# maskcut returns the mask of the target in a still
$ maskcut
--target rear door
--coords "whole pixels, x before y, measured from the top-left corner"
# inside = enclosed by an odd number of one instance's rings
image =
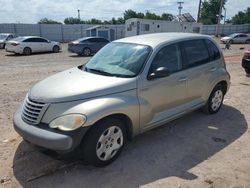
[[[41,51],[44,52],[52,51],[52,47],[53,49],[51,42],[43,38],[39,38],[37,39],[41,48]]]
[[[206,98],[205,97],[211,85],[211,83],[215,75],[217,68],[218,63],[218,59],[212,59],[210,53],[218,53],[213,55],[220,58],[220,54],[217,48],[210,40],[198,39],[193,39],[195,40],[190,40],[182,42],[181,45],[184,57],[184,65],[187,70],[187,84],[188,88],[187,95],[188,100],[190,101],[189,106],[194,106],[199,105],[205,102]],[[213,49],[217,49],[217,51]]]

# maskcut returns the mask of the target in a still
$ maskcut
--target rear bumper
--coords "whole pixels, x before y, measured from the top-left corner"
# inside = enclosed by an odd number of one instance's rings
[[[58,130],[56,130],[49,128],[47,124],[30,125],[23,121],[21,117],[21,108],[20,108],[15,112],[14,117],[14,122],[13,122],[16,132],[26,140],[35,145],[60,152],[65,152],[63,153],[69,152],[73,150],[80,144],[83,137],[87,131],[88,127],[83,127],[76,130],[75,131],[65,132]]]

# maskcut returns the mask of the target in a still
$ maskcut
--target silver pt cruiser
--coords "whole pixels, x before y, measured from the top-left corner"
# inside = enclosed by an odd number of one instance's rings
[[[214,41],[208,36],[183,33],[161,33],[136,36],[117,40],[107,45],[102,49],[85,65],[73,68],[54,75],[34,85],[28,93],[23,103],[14,115],[14,128],[24,139],[33,144],[60,152],[71,152],[77,148],[83,152],[84,159],[89,163],[96,166],[103,166],[109,164],[119,156],[126,141],[143,132],[164,124],[189,112],[201,108],[210,115],[218,112],[223,102],[224,96],[228,90],[230,83],[230,77],[227,71],[222,53]]]

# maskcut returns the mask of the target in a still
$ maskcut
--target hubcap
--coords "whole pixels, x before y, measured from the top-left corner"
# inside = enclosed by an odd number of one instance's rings
[[[215,93],[213,98],[212,99],[212,103],[211,108],[212,106],[213,111],[216,111],[221,105],[223,98],[223,92],[221,90],[217,90]]]
[[[96,153],[99,159],[103,161],[106,161],[114,157],[115,155],[118,151],[123,145],[123,135],[122,131],[119,127],[115,126],[111,126],[113,127],[110,127],[103,132],[98,141],[96,147]]]
[[[90,55],[90,50],[89,49],[85,49],[84,52],[85,55],[88,56]]]

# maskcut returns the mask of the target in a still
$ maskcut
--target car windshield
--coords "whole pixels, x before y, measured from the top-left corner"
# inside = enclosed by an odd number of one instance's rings
[[[6,34],[0,34],[0,39],[4,39],[8,37],[8,35]]]
[[[143,45],[127,43],[125,43],[114,42],[107,45],[103,48],[88,62],[84,68],[85,71],[108,76],[127,77],[133,77],[137,75],[140,71],[149,54],[151,51],[151,47]]]

